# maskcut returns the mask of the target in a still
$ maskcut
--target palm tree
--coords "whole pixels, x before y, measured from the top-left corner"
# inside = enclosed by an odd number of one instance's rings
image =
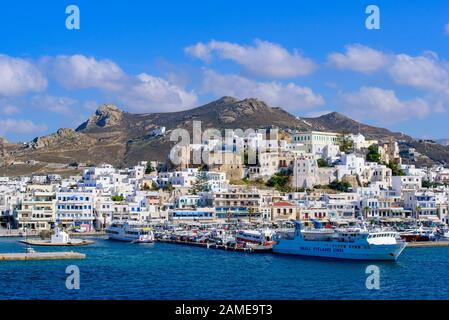
[[[254,213],[254,209],[253,207],[249,207],[248,210],[249,223],[251,223],[251,218]]]
[[[366,205],[363,209],[364,215],[365,213],[365,218],[368,218],[368,215],[367,217],[369,210],[370,212],[370,208],[367,206]]]
[[[416,220],[419,220],[420,214],[422,210],[422,207],[421,206],[417,206],[416,209]]]

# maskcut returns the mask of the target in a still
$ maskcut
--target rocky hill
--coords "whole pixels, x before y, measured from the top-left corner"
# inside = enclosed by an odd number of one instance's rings
[[[315,118],[298,118],[279,108],[272,108],[262,101],[253,98],[241,100],[230,97],[223,98],[193,109],[179,112],[163,113],[134,114],[122,111],[116,105],[101,105],[93,115],[76,129],[60,129],[55,133],[37,138],[26,144],[13,144],[4,142],[4,162],[36,160],[45,163],[98,163],[107,162],[117,166],[131,165],[141,160],[151,159],[156,160],[165,160],[173,144],[169,139],[171,130],[178,128],[185,128],[191,133],[192,121],[201,121],[202,130],[209,128],[226,129],[236,129],[279,127],[284,129],[307,130],[321,130],[343,132],[361,133],[370,138],[379,139],[393,138],[401,142],[403,148],[412,147],[423,154],[428,156],[429,164],[434,162],[449,163],[449,147],[438,144],[429,144],[400,133],[391,132],[386,129],[365,125],[336,112],[331,113]],[[167,133],[162,136],[155,135],[151,132],[158,127],[166,127]],[[1,176],[4,165],[0,170]]]
[[[388,137],[393,137],[397,139],[404,139],[405,136],[402,134],[389,131],[388,129],[371,126],[358,122],[340,113],[336,112],[332,112],[321,116],[316,118],[301,118],[302,121],[309,124],[316,130],[326,130],[336,132],[361,133],[368,138],[375,139],[384,139]]]
[[[417,150],[421,155],[417,161],[408,162],[417,165],[431,165],[439,163],[445,165],[449,165],[449,146],[447,146],[426,140],[416,139],[403,133],[389,131],[388,129],[371,126],[356,121],[344,115],[337,112],[333,112],[316,118],[301,118],[301,121],[310,125],[315,130],[325,130],[344,133],[361,133],[367,138],[383,140],[392,138],[398,142],[402,153],[407,153],[408,149],[413,148]]]

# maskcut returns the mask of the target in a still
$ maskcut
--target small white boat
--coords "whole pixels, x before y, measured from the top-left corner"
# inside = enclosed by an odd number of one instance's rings
[[[27,247],[26,249],[26,253],[31,254],[36,253],[36,251],[31,247]]]
[[[438,240],[443,241],[449,241],[449,230],[447,229],[443,229],[445,230],[441,230],[438,234]]]
[[[240,230],[236,232],[235,237],[236,240],[250,243],[261,244],[267,243],[271,242],[274,235],[273,231],[269,229],[263,229],[259,230]]]
[[[113,240],[136,243],[149,243],[154,242],[155,239],[154,234],[151,228],[138,224],[122,223],[118,222],[112,224],[105,229],[106,234],[107,234],[109,239]]]

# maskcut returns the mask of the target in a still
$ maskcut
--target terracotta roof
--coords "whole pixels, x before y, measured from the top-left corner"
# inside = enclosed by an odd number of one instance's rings
[[[285,201],[281,201],[273,203],[273,206],[295,206],[295,205],[289,202]]]

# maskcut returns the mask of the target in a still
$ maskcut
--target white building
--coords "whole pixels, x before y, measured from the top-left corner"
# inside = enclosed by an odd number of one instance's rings
[[[393,176],[392,179],[392,187],[396,192],[401,193],[418,190],[421,188],[422,182],[422,178],[419,176]]]
[[[365,162],[364,158],[358,156],[352,153],[348,154],[342,153],[341,155],[339,164],[335,166],[337,169],[337,177],[339,181],[346,175],[361,175],[365,169]]]
[[[336,133],[329,132],[310,131],[306,132],[302,132],[296,133],[292,135],[292,143],[296,143],[303,144],[306,152],[313,154],[322,154],[324,147],[330,144],[334,145],[338,145],[340,138],[340,134]]]
[[[298,188],[311,188],[315,185],[319,184],[318,181],[319,180],[318,175],[318,165],[316,160],[313,156],[305,156],[299,157],[294,160],[293,179],[293,187]]]
[[[439,220],[437,206],[436,198],[434,192],[428,190],[424,191],[417,190],[407,191],[403,194],[404,201],[404,208],[412,210],[415,218],[423,220]]]
[[[379,143],[378,142],[377,140],[367,140],[364,135],[363,135],[359,133],[357,134],[348,134],[347,136],[353,143],[354,149],[357,150],[366,149],[372,145],[375,144]]]
[[[84,188],[82,189],[62,189],[56,192],[56,224],[60,226],[68,228],[81,227],[88,229],[93,227],[96,219],[94,212],[94,201],[96,196],[95,189],[91,188]]]

